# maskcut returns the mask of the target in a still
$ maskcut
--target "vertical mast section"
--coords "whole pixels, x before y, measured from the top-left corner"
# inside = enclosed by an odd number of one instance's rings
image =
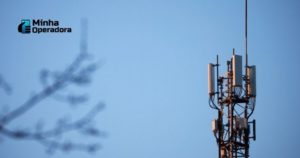
[[[248,6],[248,0],[245,0],[245,46],[246,60],[246,67],[248,67],[248,43],[247,39],[248,33],[247,34],[248,30],[248,8],[247,10]]]
[[[250,81],[247,79],[249,79],[248,68],[248,0],[245,0],[245,56],[246,60],[245,73],[245,85],[246,101],[244,113],[244,117],[248,123],[248,96],[249,98],[248,94],[249,88],[248,90],[248,85]],[[244,139],[245,139],[245,158],[248,158],[249,156],[249,134],[248,130],[245,130],[245,135],[246,135]],[[249,126],[248,124],[247,126]]]
[[[245,64],[246,62],[245,69],[245,91],[247,95],[248,93],[248,87],[247,85],[249,84],[248,77],[249,75],[247,71],[248,65],[248,38],[247,40],[248,36],[248,0],[245,0],[245,61],[246,59]]]

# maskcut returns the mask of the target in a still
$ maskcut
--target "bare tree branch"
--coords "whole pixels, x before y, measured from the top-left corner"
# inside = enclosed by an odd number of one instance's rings
[[[85,115],[81,118],[76,121],[68,123],[69,122],[62,121],[58,121],[57,126],[52,129],[43,131],[37,131],[33,132],[22,130],[13,130],[3,127],[5,126],[0,126],[0,132],[5,135],[12,138],[20,139],[35,140],[45,146],[49,149],[49,148],[64,150],[69,151],[67,150],[72,150],[76,149],[85,150],[92,152],[99,148],[101,144],[97,143],[84,144],[78,143],[74,143],[70,141],[66,142],[62,142],[53,139],[57,139],[60,136],[67,133],[67,132],[74,131],[80,132],[82,134],[88,135],[96,137],[105,137],[105,132],[102,132],[97,129],[89,124],[93,118],[97,115],[100,110],[103,109],[104,105],[103,103],[99,103]],[[81,131],[85,131],[86,132],[81,132]]]
[[[82,63],[86,59],[88,55],[85,53],[80,53],[71,65],[66,68],[66,70],[61,73],[55,72],[57,73],[50,73],[55,77],[53,83],[47,86],[40,92],[30,98],[24,103],[14,110],[1,118],[0,120],[0,124],[5,124],[9,122],[23,114],[29,110],[38,103],[49,96],[50,96],[59,90],[73,83],[73,84],[80,85],[84,84],[90,81],[89,79],[91,74],[92,73],[97,69],[96,64],[91,64],[87,66],[82,68],[80,67]]]
[[[90,128],[89,126],[89,122],[97,115],[104,106],[104,104],[100,102],[88,113],[83,117],[79,119],[76,121],[69,123],[61,119],[58,121],[56,127],[50,130],[44,131],[38,131],[33,133],[22,131],[16,131],[10,130],[2,126],[2,128],[0,125],[0,131],[9,136],[20,138],[29,138],[48,137],[53,137],[58,136],[69,131],[76,130],[84,130]]]
[[[0,73],[0,89],[5,90],[3,91],[7,94],[11,94],[12,90],[11,86],[8,84],[2,76]]]
[[[14,120],[20,117],[27,112],[40,103],[46,98],[51,97],[61,101],[66,101],[72,104],[80,104],[84,102],[88,99],[87,95],[75,95],[71,94],[63,95],[58,94],[58,92],[72,85],[83,86],[91,82],[91,74],[96,71],[98,65],[95,63],[84,65],[84,61],[87,60],[89,55],[85,53],[80,53],[74,61],[64,71],[60,72],[56,71],[52,72],[48,70],[41,70],[40,77],[41,82],[44,87],[40,92],[32,96],[17,108],[0,117],[0,133],[8,137],[18,139],[34,140],[45,146],[49,151],[60,150],[66,151],[75,150],[84,150],[89,152],[93,152],[100,148],[100,143],[88,143],[90,144],[75,143],[71,141],[66,142],[59,140],[60,137],[70,131],[75,131],[83,135],[88,135],[96,137],[105,137],[105,132],[100,131],[95,127],[91,123],[96,115],[104,106],[103,102],[98,103],[93,109],[81,118],[73,122],[69,122],[64,119],[59,119],[55,127],[48,130],[43,130],[39,129],[34,132],[23,130],[13,130],[8,128],[8,124]]]

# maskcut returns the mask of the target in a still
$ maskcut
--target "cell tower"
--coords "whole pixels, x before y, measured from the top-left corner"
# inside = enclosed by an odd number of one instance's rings
[[[244,76],[243,72],[242,55],[235,55],[235,51],[233,48],[233,54],[231,59],[227,61],[227,72],[223,75],[219,75],[219,68],[220,66],[218,56],[217,57],[216,64],[208,64],[208,82],[209,104],[210,108],[218,110],[218,118],[212,121],[212,130],[218,144],[219,158],[236,158],[240,157],[245,158],[249,158],[249,147],[251,139],[256,140],[256,122],[254,118],[251,122],[250,118],[253,113],[255,108],[256,90],[256,67],[248,65],[247,21],[247,0],[245,0],[245,59],[246,63],[244,69]]]

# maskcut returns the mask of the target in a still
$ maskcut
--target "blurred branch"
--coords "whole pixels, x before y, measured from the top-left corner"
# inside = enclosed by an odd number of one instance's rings
[[[65,95],[56,94],[52,96],[54,97],[53,98],[58,101],[69,103],[70,105],[75,106],[78,104],[81,104],[85,102],[89,99],[87,94],[81,94],[77,95],[73,94],[69,94]]]
[[[66,68],[66,70],[61,73],[57,72],[52,73],[49,70],[49,74],[55,74],[54,80],[52,84],[48,85],[40,92],[36,94],[31,97],[21,105],[20,106],[1,118],[0,119],[0,124],[6,124],[25,113],[44,99],[50,96],[59,90],[66,87],[71,84],[80,85],[90,82],[90,75],[97,69],[96,64],[91,64],[85,67],[81,68],[82,62],[87,59],[88,54],[84,53],[80,53],[71,65]]]
[[[90,123],[94,117],[98,114],[99,111],[103,109],[104,105],[103,103],[99,103],[85,115],[81,118],[76,121],[72,122],[68,122],[64,119],[57,120],[57,126],[52,129],[48,130],[44,130],[38,129],[34,132],[23,130],[13,130],[9,129],[4,126],[0,126],[0,132],[5,135],[12,138],[20,139],[35,140],[45,146],[48,150],[52,151],[55,149],[59,149],[65,151],[73,150],[77,149],[81,150],[85,150],[89,152],[93,152],[99,148],[101,144],[95,143],[83,144],[79,143],[75,143],[71,141],[64,142],[56,140],[60,138],[60,136],[68,132],[75,131],[79,132],[82,131],[87,131],[92,129],[93,131],[89,133],[80,133],[83,134],[88,135],[96,137],[104,137],[106,133],[100,131],[94,127],[90,125]]]
[[[80,53],[72,63],[62,72],[56,71],[42,70],[40,74],[40,79],[41,83],[44,87],[39,93],[35,94],[29,98],[22,104],[16,108],[0,117],[0,133],[11,138],[33,140],[37,141],[46,147],[50,151],[57,149],[65,151],[74,150],[84,150],[90,152],[92,152],[99,149],[100,145],[96,143],[90,144],[75,143],[71,141],[63,142],[58,139],[67,132],[76,131],[82,135],[99,136],[105,136],[105,133],[100,131],[95,127],[91,125],[93,119],[104,106],[101,102],[94,107],[91,111],[81,118],[74,122],[69,122],[63,118],[58,120],[56,126],[52,129],[44,131],[39,129],[34,132],[32,132],[25,130],[12,130],[7,128],[8,124],[14,120],[21,117],[24,114],[40,103],[46,98],[51,97],[59,101],[64,101],[70,103],[71,105],[76,104],[81,104],[88,100],[87,94],[77,95],[72,94],[62,95],[56,93],[72,85],[85,86],[91,82],[91,75],[98,69],[98,64],[95,63],[83,64],[88,59],[89,55],[86,53]],[[2,78],[2,84],[4,80]]]
[[[2,76],[0,73],[0,89],[4,90],[5,93],[9,95],[10,93],[11,95],[12,90],[11,86],[8,84]]]

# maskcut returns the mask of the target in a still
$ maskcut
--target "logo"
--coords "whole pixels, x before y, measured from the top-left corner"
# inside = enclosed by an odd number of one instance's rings
[[[49,20],[39,19],[30,19],[32,20],[26,19],[22,19],[21,22],[18,27],[18,31],[21,33],[27,33],[25,34],[32,33],[38,33],[36,34],[44,33],[70,33],[72,32],[72,28],[68,27],[60,27],[60,23],[58,20],[54,20],[48,19]]]
[[[30,20],[26,19],[22,19],[24,20],[21,20],[21,22],[18,27],[18,31],[21,33],[30,33],[31,31]]]

